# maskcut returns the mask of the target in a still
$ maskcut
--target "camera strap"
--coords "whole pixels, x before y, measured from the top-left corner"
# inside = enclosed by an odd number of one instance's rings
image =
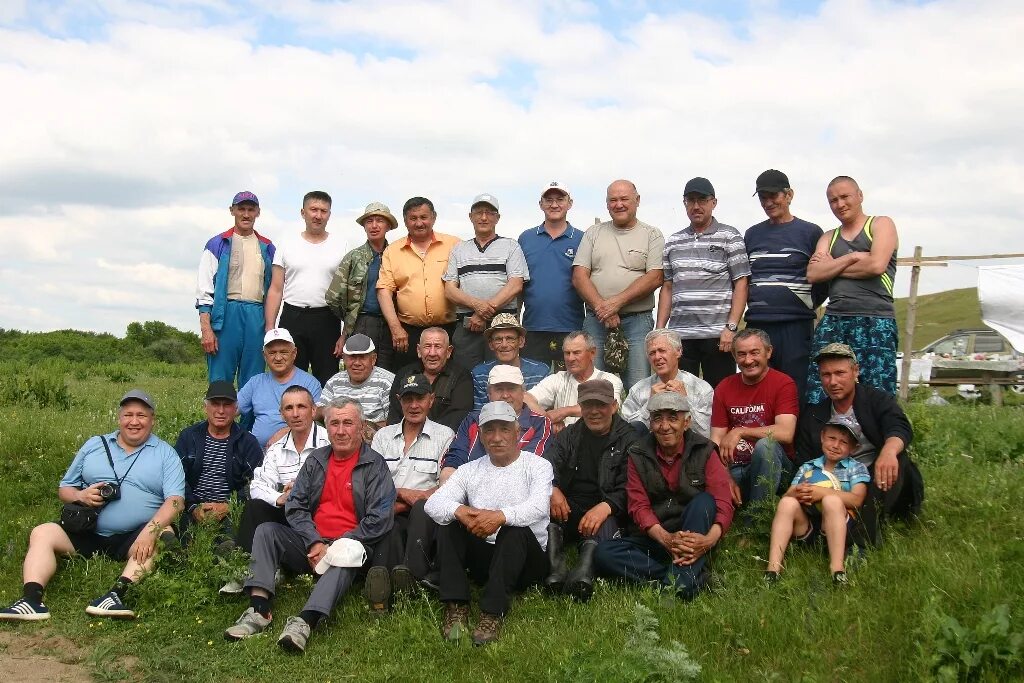
[[[126,481],[128,475],[138,460],[137,457],[133,460],[123,477],[119,478],[116,471],[109,446],[104,435],[98,435],[104,447],[109,464],[116,482],[120,487],[125,479]]]

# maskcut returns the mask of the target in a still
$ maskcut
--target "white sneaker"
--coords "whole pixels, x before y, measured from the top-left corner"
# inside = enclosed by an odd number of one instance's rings
[[[225,639],[231,641],[238,641],[255,635],[266,629],[271,623],[272,619],[263,617],[250,606],[239,618],[234,625],[228,628],[224,633]]]
[[[219,594],[224,595],[240,595],[243,591],[243,584],[235,580],[230,580],[219,589]]]

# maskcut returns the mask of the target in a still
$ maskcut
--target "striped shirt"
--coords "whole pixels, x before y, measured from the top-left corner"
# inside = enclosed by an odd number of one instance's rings
[[[475,238],[457,243],[450,253],[446,271],[442,278],[446,282],[457,282],[461,290],[466,294],[473,297],[488,300],[504,287],[510,278],[523,278],[525,282],[531,278],[522,249],[517,241],[509,238],[497,237],[481,248]],[[517,297],[506,304],[501,311],[518,313],[519,298]],[[472,309],[459,305],[456,310],[459,315],[472,313]]]
[[[736,228],[714,220],[702,233],[697,233],[689,226],[667,238],[663,260],[664,280],[672,283],[671,313],[667,327],[679,333],[683,339],[706,339],[718,337],[728,321],[734,281],[751,275],[744,241]]]
[[[205,441],[202,471],[192,492],[199,503],[213,503],[226,502],[230,496],[231,490],[227,480],[227,452],[229,439],[217,439],[206,433]]]
[[[455,436],[453,430],[428,419],[424,424],[421,431],[407,451],[402,430],[403,422],[381,428],[374,436],[371,448],[382,456],[388,465],[392,475],[395,487],[422,491],[436,487],[439,482],[440,462]]]
[[[351,382],[347,371],[341,371],[332,377],[324,387],[317,405],[322,408],[335,398],[348,398],[360,404],[366,420],[373,422],[387,422],[390,403],[389,393],[396,376],[388,370],[375,366],[366,380],[357,386]]]
[[[273,443],[266,452],[262,465],[256,468],[250,486],[250,498],[262,500],[272,505],[276,505],[276,501],[285,485],[294,481],[306,458],[316,448],[330,445],[326,430],[314,423],[301,453],[298,452],[293,440],[291,431]]]
[[[823,233],[821,227],[798,218],[779,225],[765,221],[749,228],[743,236],[750,263],[751,277],[745,318],[749,323],[776,322],[813,319],[816,300],[814,288],[806,278],[807,266]]]

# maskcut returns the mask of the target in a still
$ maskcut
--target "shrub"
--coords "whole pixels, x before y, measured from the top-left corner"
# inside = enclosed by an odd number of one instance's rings
[[[1011,675],[1024,670],[1024,633],[1011,630],[1011,614],[1008,604],[1000,604],[983,614],[973,629],[963,625],[954,617],[944,614],[934,599],[929,606],[929,616],[934,628],[931,640],[932,650],[928,657],[930,670],[937,680],[944,683],[978,680],[986,675],[1009,679]]]
[[[48,373],[44,370],[35,369],[26,373],[5,376],[0,384],[0,401],[7,405],[19,405],[27,407],[48,408],[55,408],[63,410],[70,410],[72,406],[72,397],[66,382],[62,376]]]

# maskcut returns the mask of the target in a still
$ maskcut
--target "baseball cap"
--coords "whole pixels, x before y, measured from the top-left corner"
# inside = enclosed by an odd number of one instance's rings
[[[347,338],[343,348],[343,353],[353,355],[367,354],[375,351],[375,346],[372,340],[366,335],[359,333]]]
[[[397,218],[392,214],[389,208],[384,204],[380,202],[372,202],[367,204],[362,215],[355,219],[359,225],[364,225],[365,220],[371,216],[379,216],[385,218],[389,223],[393,229],[397,228],[398,224]]]
[[[488,384],[510,383],[520,385],[524,385],[524,377],[521,370],[517,367],[509,365],[503,365],[499,364],[494,366],[488,373]]]
[[[790,183],[786,174],[781,171],[774,169],[770,169],[761,173],[756,180],[756,184],[755,195],[760,192],[779,192],[790,188]]]
[[[541,192],[541,197],[543,197],[548,191],[553,190],[559,191],[567,196],[571,196],[569,189],[563,184],[557,181],[552,181],[544,187]]]
[[[593,379],[578,384],[578,401],[581,405],[584,401],[597,401],[607,404],[615,403],[616,399],[613,386],[610,381],[603,379]]]
[[[496,211],[500,210],[498,199],[492,195],[487,193],[483,193],[476,196],[472,201],[471,208],[481,203],[485,203],[493,207]]]
[[[326,552],[314,569],[317,574],[323,574],[332,566],[340,567],[357,568],[365,564],[367,557],[366,548],[358,540],[350,538],[339,538],[330,544]]]
[[[422,374],[414,374],[406,377],[403,382],[398,391],[398,396],[403,396],[410,394],[425,395],[433,391],[430,381]]]
[[[227,399],[237,403],[237,393],[232,382],[228,381],[215,381],[210,383],[205,396],[205,400],[218,399]]]
[[[708,179],[701,177],[695,177],[688,181],[684,188],[684,196],[688,195],[692,193],[699,194],[705,196],[715,196],[715,191],[712,184]]]
[[[288,330],[284,328],[274,328],[268,331],[267,331],[264,337],[264,347],[274,341],[285,341],[294,345],[294,339]]]
[[[240,191],[234,195],[231,205],[232,207],[244,202],[250,202],[259,207],[259,201],[256,195],[249,191]]]
[[[484,333],[488,340],[493,332],[500,329],[515,329],[521,334],[525,334],[526,330],[520,324],[518,319],[514,313],[498,313],[492,320],[488,329]]]
[[[690,407],[688,398],[674,391],[663,391],[663,392],[653,395],[648,402],[647,409],[650,414],[658,411],[669,410],[677,412],[689,412]]]
[[[119,406],[123,406],[127,402],[131,400],[136,400],[141,402],[148,406],[151,410],[155,411],[156,409],[155,402],[151,395],[143,390],[139,389],[133,389],[124,394],[124,395],[119,402]]]
[[[518,422],[518,417],[510,404],[504,401],[495,401],[484,404],[481,409],[478,419],[478,426],[482,426],[491,421]]]
[[[837,357],[850,358],[856,362],[857,358],[855,353],[850,346],[842,343],[831,343],[822,348],[815,357],[816,362],[826,357]]]
[[[835,426],[844,429],[849,433],[855,444],[859,443],[859,439],[853,426],[849,419],[835,414],[830,420],[826,422],[826,426]]]

